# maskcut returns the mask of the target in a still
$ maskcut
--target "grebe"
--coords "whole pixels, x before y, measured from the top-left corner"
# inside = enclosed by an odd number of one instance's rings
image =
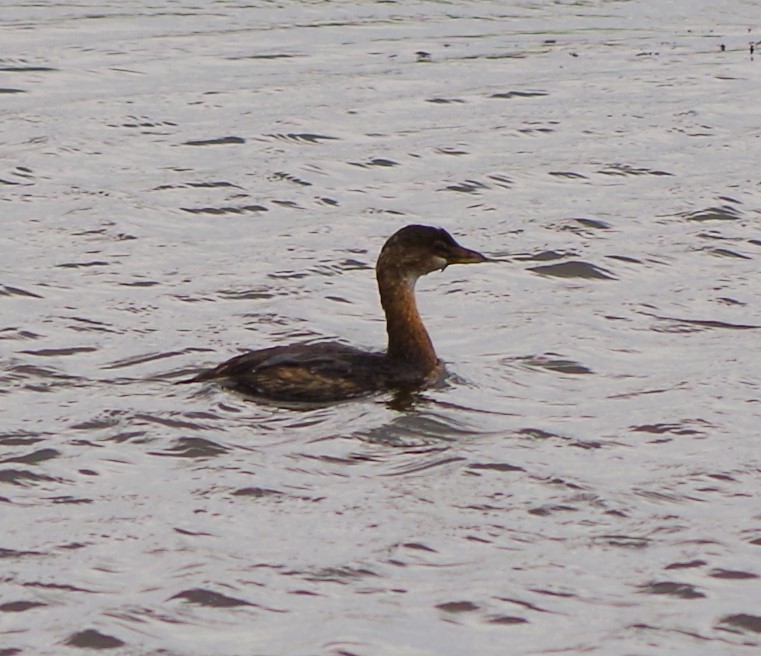
[[[411,390],[422,388],[440,381],[444,374],[444,365],[438,358],[416,306],[414,288],[418,278],[436,270],[444,270],[448,265],[484,262],[488,259],[478,252],[460,246],[446,230],[422,225],[409,225],[399,230],[387,240],[381,251],[376,266],[376,275],[382,306],[386,317],[388,344],[386,352],[368,352],[338,343],[299,344],[278,346],[245,353],[231,359],[184,382],[219,380],[241,391],[278,401],[301,402],[325,402],[342,400],[388,389]]]

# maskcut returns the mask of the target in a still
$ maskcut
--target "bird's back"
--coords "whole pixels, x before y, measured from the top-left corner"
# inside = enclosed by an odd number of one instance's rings
[[[403,364],[390,361],[385,354],[363,351],[340,343],[325,342],[321,343],[280,346],[244,353],[200,374],[186,382],[198,382],[218,380],[248,393],[277,400],[313,402],[330,401],[350,398],[390,388],[420,385],[429,373],[412,371]]]

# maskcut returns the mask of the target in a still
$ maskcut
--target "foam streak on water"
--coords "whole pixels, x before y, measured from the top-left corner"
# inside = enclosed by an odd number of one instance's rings
[[[761,400],[759,266],[761,260],[760,65],[748,47],[760,40],[757,2],[582,2],[132,2],[6,2],[0,17],[0,196],[2,212],[0,304],[0,656],[91,653],[192,655],[579,654],[755,654],[761,644],[761,516],[759,512]],[[419,283],[420,305],[439,352],[455,375],[448,386],[413,399],[375,398],[307,410],[256,404],[213,386],[173,386],[179,376],[249,348],[334,336],[368,348],[383,345],[384,333],[371,268],[386,236],[413,221],[441,225],[499,262],[448,269]]]

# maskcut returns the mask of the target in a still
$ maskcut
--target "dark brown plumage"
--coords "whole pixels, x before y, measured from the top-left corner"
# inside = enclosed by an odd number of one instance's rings
[[[403,228],[389,238],[382,249],[376,265],[376,277],[387,324],[388,347],[386,352],[368,352],[338,343],[297,344],[274,347],[241,354],[184,382],[222,381],[245,392],[275,400],[319,402],[336,401],[388,389],[412,390],[433,384],[442,378],[444,369],[436,353],[417,309],[414,294],[415,283],[419,277],[452,264],[477,263],[488,259],[479,253],[461,246],[443,229],[419,225],[411,225]]]

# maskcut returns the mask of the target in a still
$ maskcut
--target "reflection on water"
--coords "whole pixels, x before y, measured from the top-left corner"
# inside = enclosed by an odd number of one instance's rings
[[[755,144],[761,131],[754,108],[761,69],[748,50],[759,38],[756,3],[734,0],[717,14],[713,3],[578,2],[368,3],[176,3],[166,8],[136,0],[114,4],[17,3],[4,8],[4,51],[0,63],[4,261],[0,321],[0,499],[4,514],[0,655],[85,653],[97,648],[120,654],[333,654],[756,653],[761,641],[758,423],[761,380],[756,356],[761,319],[757,289],[761,190]],[[379,348],[385,336],[371,267],[386,236],[413,221],[441,225],[501,261],[420,281],[419,302],[438,350],[453,374],[445,388],[298,409],[261,403],[213,386],[174,386],[175,379],[245,349],[327,337]]]

